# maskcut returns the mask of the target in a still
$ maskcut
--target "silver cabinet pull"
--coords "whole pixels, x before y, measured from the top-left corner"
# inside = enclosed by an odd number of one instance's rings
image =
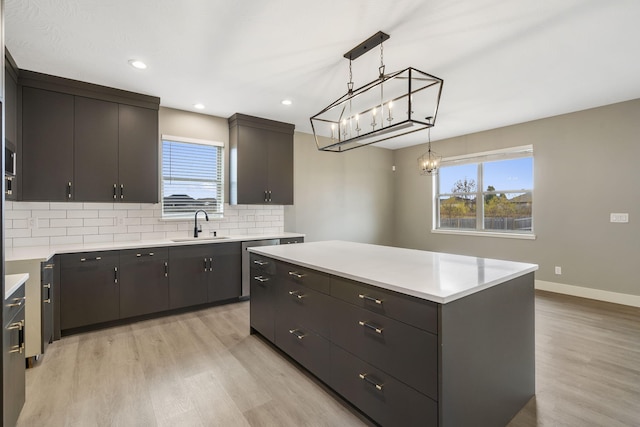
[[[379,305],[381,305],[383,304],[383,300],[378,299],[367,295],[365,294],[358,294],[358,297],[366,301],[370,301],[375,303]]]
[[[208,265],[207,258],[203,258],[204,273],[205,272],[209,271],[208,270]]]
[[[13,298],[14,303],[7,304],[6,306],[9,307],[18,307],[22,306],[22,305],[26,299],[26,297],[22,297],[20,298]]]
[[[164,264],[164,277],[168,277],[168,262],[165,261]]]
[[[120,186],[120,199],[124,199],[124,186],[122,183]]]
[[[22,354],[24,350],[25,346],[25,345],[23,342],[22,344],[13,346],[11,350],[8,351],[8,353],[18,353]]]
[[[147,254],[138,253],[137,252],[136,257],[151,256],[150,257],[154,256],[154,254],[155,253],[151,252]]]
[[[70,199],[72,198],[72,182],[70,181],[68,182],[67,191],[67,198]]]
[[[294,271],[289,271],[288,273],[289,275],[294,277],[300,279],[306,276],[304,275]]]
[[[254,279],[260,282],[265,282],[269,281],[269,278],[266,278],[262,276],[255,276]]]
[[[42,301],[45,303],[51,303],[51,284],[49,283],[45,284],[44,283],[43,288],[46,289],[47,289],[47,298]]]
[[[99,257],[91,258],[81,258],[80,260],[81,262],[94,261],[98,261],[102,259],[102,257],[98,256]]]
[[[54,269],[55,265],[56,264],[46,264],[44,267],[44,269]]]
[[[372,330],[379,334],[382,334],[383,332],[383,328],[379,328],[365,321],[358,321],[358,323],[359,325]]]
[[[113,198],[114,200],[117,199],[117,186],[114,182],[113,189]]]
[[[23,329],[24,331],[24,320],[20,320],[19,322],[15,322],[8,325],[6,329],[9,330],[19,330],[18,341],[18,345],[12,346],[8,353],[18,353],[23,354],[25,347]]]
[[[22,321],[18,321],[20,322],[15,322],[10,324],[5,328],[8,330],[22,330],[23,326]]]
[[[289,330],[289,333],[295,336],[297,339],[302,340],[306,335],[297,329],[293,329]]]
[[[260,266],[264,266],[270,264],[266,261],[258,260],[254,260],[253,263]]]
[[[306,295],[302,294],[301,295],[299,290],[295,291],[288,291],[289,295],[294,296],[299,299],[302,299],[306,297]]]
[[[211,258],[209,258],[209,272],[212,272],[213,270],[213,259]]]
[[[363,373],[359,373],[358,377],[369,384],[375,387],[378,391],[382,391],[383,389],[384,384],[380,384],[369,378],[369,374]]]
[[[114,267],[114,284],[118,284],[118,268],[116,267]]]

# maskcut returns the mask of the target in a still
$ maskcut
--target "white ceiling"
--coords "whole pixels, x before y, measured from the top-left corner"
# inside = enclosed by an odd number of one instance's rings
[[[341,55],[381,29],[392,37],[383,46],[387,72],[411,66],[444,79],[443,95],[432,139],[442,139],[640,97],[640,1],[634,0],[392,0],[241,0],[5,0],[6,45],[21,68],[161,97],[162,106],[195,111],[193,105],[199,101],[207,106],[202,112],[226,118],[237,112],[293,123],[299,131],[310,132],[309,118],[346,92],[348,61]],[[378,77],[379,50],[360,57],[352,64],[356,87]],[[148,63],[148,70],[134,70],[127,62],[134,57]],[[425,137],[420,131],[413,143],[423,143]],[[285,97],[294,101],[290,107],[280,104]],[[390,140],[386,148],[401,148]]]

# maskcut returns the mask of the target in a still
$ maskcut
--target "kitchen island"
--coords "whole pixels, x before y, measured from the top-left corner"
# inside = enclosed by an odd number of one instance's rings
[[[538,266],[530,264],[338,241],[328,241],[251,249],[251,329],[264,337],[380,425],[461,426],[505,426],[535,393],[534,326],[534,272]]]

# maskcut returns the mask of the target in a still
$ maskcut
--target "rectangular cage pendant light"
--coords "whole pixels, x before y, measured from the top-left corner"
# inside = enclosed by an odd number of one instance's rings
[[[411,67],[387,74],[384,73],[384,65],[381,65],[379,78],[356,89],[351,89],[344,95],[317,114],[310,118],[312,128],[318,150],[341,152],[395,138],[405,138],[412,133],[427,129],[435,125],[442,88],[444,80]],[[360,45],[344,55],[350,61],[365,53],[370,48],[379,45],[390,36],[379,32]]]

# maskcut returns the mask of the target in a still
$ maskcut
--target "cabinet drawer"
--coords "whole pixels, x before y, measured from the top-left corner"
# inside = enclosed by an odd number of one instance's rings
[[[299,323],[325,337],[329,338],[330,325],[328,313],[330,312],[331,302],[331,297],[298,284],[288,282],[278,286],[276,298],[277,316],[284,323],[294,320]]]
[[[302,285],[326,294],[330,294],[330,276],[326,275],[322,273],[295,265],[279,262],[277,265],[277,273],[280,279],[283,283],[287,283],[287,286]]]
[[[330,373],[330,342],[307,327],[297,322],[289,320],[284,322],[277,321],[275,337],[277,346],[312,373],[321,379],[326,381],[329,377]]]
[[[303,243],[304,241],[304,237],[295,237],[291,238],[281,238],[280,240],[280,244],[292,244]]]
[[[14,291],[14,293],[10,297],[4,300],[4,304],[3,319],[12,319],[16,314],[20,310],[25,307],[26,303],[25,290],[25,286],[24,284]],[[32,303],[36,304],[39,302],[35,301]],[[3,320],[3,324],[7,322]]]
[[[438,334],[438,315],[437,304],[409,296],[398,294],[394,292],[336,277],[331,277],[331,295],[357,306],[400,321],[433,333]]]
[[[438,395],[438,347],[437,336],[398,321],[374,313],[334,299],[331,320],[331,334],[332,342],[380,369],[385,371],[424,394],[437,401]]]
[[[85,252],[65,254],[61,256],[61,268],[64,269],[86,268],[90,269],[102,265],[112,263],[118,264],[119,260],[119,251],[102,251],[100,252]]]
[[[276,272],[276,261],[270,258],[262,256],[257,254],[251,253],[250,256],[250,265],[252,277],[255,275],[266,274],[274,275]]]
[[[438,422],[437,403],[426,396],[407,386],[386,373],[365,362],[339,347],[331,345],[331,375],[330,384],[336,391],[382,426],[405,426],[436,427]]]

